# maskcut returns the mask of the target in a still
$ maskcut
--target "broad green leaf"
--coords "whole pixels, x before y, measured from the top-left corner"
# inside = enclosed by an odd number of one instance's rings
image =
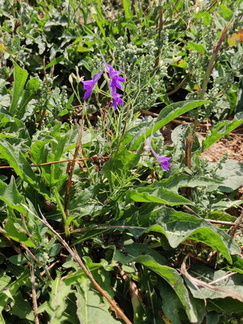
[[[224,192],[231,192],[239,188],[243,183],[243,163],[235,160],[228,159],[223,163],[222,163],[220,168],[217,169],[216,174],[218,177],[222,178],[221,184],[219,187],[220,190]]]
[[[25,231],[22,226],[22,221],[16,218],[17,219],[13,219],[13,217],[9,217],[6,222],[4,228],[5,231],[7,236],[17,242],[22,243],[29,247],[35,247],[35,245],[33,241],[25,234]]]
[[[160,278],[158,278],[158,289],[159,289],[162,301],[162,307],[163,311],[168,319],[174,324],[179,324],[186,323],[188,322],[188,318],[186,316],[185,310],[180,300],[175,291],[169,284]],[[197,299],[195,299],[190,296],[190,300],[192,308],[197,310],[198,323],[201,323],[201,321],[205,315],[206,311],[204,301]]]
[[[132,216],[125,219],[125,225],[127,221],[129,231],[136,236],[139,236],[145,233],[154,232],[163,234],[167,238],[168,242],[172,248],[176,248],[181,243],[187,239],[191,239],[197,242],[201,242],[215,250],[218,250],[230,263],[232,262],[231,255],[241,253],[238,244],[228,235],[222,230],[207,221],[185,213],[176,211],[168,207],[162,207],[158,208],[158,204],[156,207],[152,206],[150,207],[146,204],[142,208],[132,210]]]
[[[243,260],[240,256],[234,255],[233,257],[232,255],[233,263],[232,265],[227,267],[228,270],[230,271],[234,271],[239,273],[243,275]]]
[[[190,51],[195,51],[201,54],[205,54],[206,50],[204,46],[201,44],[200,44],[193,42],[189,41],[187,44],[186,48]]]
[[[16,63],[14,63],[14,83],[12,96],[12,100],[10,108],[10,112],[12,115],[16,115],[18,118],[18,103],[23,91],[26,81],[28,77],[28,72],[24,69],[23,69]]]
[[[122,264],[126,264],[131,263],[133,259],[142,255],[150,255],[157,262],[161,264],[166,265],[167,264],[167,260],[159,253],[155,250],[151,248],[150,248],[145,244],[138,243],[134,243],[133,241],[127,243],[124,247],[124,252],[126,253],[122,253],[119,249],[115,249],[114,251],[113,258],[113,262],[118,262]]]
[[[77,309],[77,315],[79,319],[82,324],[114,324],[123,323],[119,320],[115,320],[115,314],[112,315],[108,303],[95,291],[91,285],[89,280],[83,276],[80,281],[80,285],[76,285]]]
[[[26,269],[25,271],[21,273],[22,274],[15,279],[12,283],[9,283],[8,287],[4,288],[6,289],[0,291],[0,306],[2,306],[2,303],[6,303],[7,299],[9,298],[13,299],[13,297],[11,297],[16,295],[19,288],[23,288],[24,286],[31,287],[31,284],[29,278],[29,269]]]
[[[21,205],[21,203],[25,203],[24,198],[19,192],[16,185],[14,177],[11,177],[10,183],[8,184],[0,180],[0,200],[4,201],[9,207],[16,210],[21,213],[25,215],[26,214],[26,210]]]
[[[182,115],[191,110],[199,107],[208,103],[210,102],[208,101],[201,100],[197,100],[195,101],[185,101],[174,103],[171,104],[162,109],[159,115],[155,120],[153,125],[146,130],[147,131],[140,133],[139,131],[138,135],[135,135],[131,143],[130,144],[130,149],[132,150],[136,150],[143,141],[157,131],[167,124],[172,120],[181,115]],[[132,128],[128,133],[133,132]]]
[[[12,314],[18,316],[18,318],[30,321],[34,321],[34,316],[32,308],[32,305],[28,302],[26,298],[25,299],[20,291],[19,290],[15,296],[14,297],[14,301],[11,303],[13,304],[11,308],[11,310]]]
[[[68,295],[72,292],[71,285],[66,285],[65,281],[61,278],[61,274],[57,273],[56,279],[50,282],[50,286],[51,290],[49,294],[50,295],[49,300],[50,301],[46,301],[41,305],[40,305],[38,309],[38,313],[40,313],[46,311],[47,313],[50,317],[49,324],[59,324],[68,320],[68,315],[65,311],[67,307],[67,301]]]
[[[190,278],[185,278],[188,286],[192,294],[195,298],[204,299],[213,299],[229,297],[239,300],[243,303],[243,288],[242,281],[243,283],[243,278],[241,274],[235,273],[229,276],[229,272],[224,271],[220,270],[215,271],[215,270],[205,266],[201,265],[196,265],[190,270],[188,270],[189,274],[194,278],[198,279],[209,285],[213,288],[211,289],[202,285],[197,285],[188,279]]]
[[[208,134],[202,144],[202,151],[204,151],[208,148],[213,144],[223,137],[228,134],[233,130],[243,124],[243,118],[239,119],[235,119],[231,121],[228,120],[219,122],[217,125],[212,128],[210,134]],[[240,114],[239,117],[242,117]]]
[[[184,307],[190,321],[193,322],[198,322],[198,312],[196,308],[195,309],[191,303],[189,293],[185,286],[182,278],[178,272],[175,269],[168,266],[162,265],[156,262],[151,256],[147,255],[143,255],[143,256],[136,257],[133,261],[133,262],[137,262],[142,264],[148,268],[156,273],[169,283],[170,286],[172,287],[179,298]]]
[[[194,188],[197,187],[207,187],[207,190],[210,191],[217,189],[220,186],[221,182],[220,180],[205,177],[189,175],[178,172],[169,177],[169,178],[158,181],[153,184],[154,187],[161,186],[166,189],[175,191],[177,192],[179,188],[188,187]]]
[[[136,202],[146,202],[162,204],[171,205],[173,206],[178,205],[192,205],[193,203],[189,200],[178,194],[173,191],[171,191],[162,187],[152,188],[154,187],[141,187],[134,190],[129,191],[127,194],[127,199],[129,199]]]
[[[222,12],[223,17],[228,21],[230,21],[234,15],[234,12],[233,12],[226,6],[222,4],[221,3],[220,8]]]
[[[1,291],[10,284],[11,281],[11,277],[7,275],[6,274],[3,270],[1,270],[0,275],[0,291]]]
[[[15,172],[20,178],[28,183],[38,192],[43,195],[48,199],[50,199],[49,194],[47,190],[41,180],[40,177],[35,174],[27,160],[24,155],[21,151],[19,147],[14,147],[9,143],[3,140],[0,144],[0,150],[1,158],[6,159],[11,167],[13,168]]]
[[[221,313],[236,314],[236,313],[243,314],[243,302],[236,299],[231,299],[233,298],[225,297],[227,298],[213,299],[214,300],[209,299],[207,300],[208,306],[207,304],[207,309],[209,312],[213,310],[214,310]],[[238,323],[240,324],[243,322],[242,321]],[[235,323],[239,324],[236,322],[235,322]]]

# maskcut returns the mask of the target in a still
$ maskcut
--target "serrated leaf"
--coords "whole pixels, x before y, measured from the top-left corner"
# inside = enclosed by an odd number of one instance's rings
[[[57,276],[56,279],[51,282],[50,283],[51,290],[50,293],[49,301],[45,301],[42,305],[40,305],[38,309],[38,313],[40,313],[44,311],[46,311],[50,317],[50,319],[48,323],[53,324],[58,324],[68,319],[68,314],[64,313],[67,307],[67,302],[68,294],[72,291],[71,286],[72,285],[67,285],[65,281],[61,278],[61,274],[57,272]]]
[[[76,286],[77,292],[76,290],[77,304],[77,315],[79,319],[81,324],[117,324],[122,322],[115,319],[110,312],[108,303],[95,291],[91,285],[89,280],[83,277],[81,280],[80,286]]]

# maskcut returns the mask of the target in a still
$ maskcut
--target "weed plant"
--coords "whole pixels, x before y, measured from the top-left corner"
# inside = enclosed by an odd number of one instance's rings
[[[236,195],[243,182],[243,163],[225,157],[215,164],[199,157],[213,144],[243,124],[242,70],[242,0],[204,1],[175,0],[167,1],[54,0],[4,1],[0,2],[0,55],[1,59],[0,82],[0,125],[1,131],[0,154],[0,288],[0,323],[86,323],[182,324],[193,323],[241,323],[243,310],[242,207],[243,200]],[[201,126],[207,131],[203,139],[197,136]],[[210,120],[210,130],[205,126]]]

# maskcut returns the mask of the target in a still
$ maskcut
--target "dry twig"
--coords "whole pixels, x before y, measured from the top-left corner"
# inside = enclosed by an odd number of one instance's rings
[[[32,212],[26,205],[22,204],[21,204],[27,211],[33,215],[49,229],[57,238],[63,246],[70,254],[73,258],[78,264],[98,292],[107,300],[110,305],[111,309],[115,312],[116,316],[121,319],[127,324],[132,324],[132,323],[126,316],[122,310],[117,304],[114,300],[112,300],[108,294],[106,292],[97,282],[94,278],[92,274],[85,265],[75,249],[72,249],[67,242],[63,239],[59,233],[55,231],[53,227],[49,224],[43,215],[42,214],[42,218],[41,218]]]

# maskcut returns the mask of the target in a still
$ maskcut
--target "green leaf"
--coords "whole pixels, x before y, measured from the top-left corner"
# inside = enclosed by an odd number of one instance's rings
[[[32,308],[32,305],[25,299],[20,291],[18,291],[18,292],[14,297],[13,305],[11,308],[12,314],[18,316],[18,318],[31,321],[34,321],[34,316]]]
[[[194,42],[189,41],[187,44],[186,48],[190,51],[195,51],[201,54],[205,54],[206,50],[204,46],[200,44],[198,44]]]
[[[140,154],[139,150],[135,153],[128,151],[123,143],[121,143],[118,149],[114,152],[109,160],[105,164],[102,170],[104,174],[108,179],[111,185],[118,185],[122,183],[123,180],[124,184],[127,180],[130,175],[131,177],[131,171],[137,164],[140,158]]]
[[[242,280],[243,278],[241,274],[234,273],[234,274],[229,276],[229,272],[221,270],[216,271],[210,268],[203,265],[196,265],[188,272],[192,277],[200,280],[210,285],[213,289],[200,285],[196,285],[186,277],[185,279],[192,294],[195,298],[204,299],[213,299],[229,297],[239,300],[243,303],[243,291]]]
[[[179,298],[176,293],[173,289],[168,283],[163,280],[162,281],[159,277],[158,282],[158,289],[159,289],[162,300],[162,307],[163,311],[168,319],[172,322],[170,323],[177,324],[188,323],[188,318],[186,317],[185,310]],[[204,301],[197,299],[195,299],[190,296],[190,301],[193,308],[197,310],[198,323],[202,323],[201,322],[206,313]]]
[[[36,97],[36,94],[40,87],[40,82],[38,78],[33,78],[29,80],[26,85],[26,89],[24,90],[23,91],[21,100],[18,106],[18,110],[16,114],[19,119],[21,119],[24,115],[27,104],[35,97]]]
[[[95,291],[91,285],[89,280],[83,276],[80,281],[80,285],[76,285],[77,309],[77,315],[79,319],[81,324],[117,324],[122,322],[113,318],[110,312],[108,303]]]
[[[48,199],[50,199],[49,194],[47,190],[41,180],[40,177],[35,174],[29,164],[24,155],[21,151],[19,147],[14,147],[9,143],[3,140],[0,144],[0,148],[1,158],[3,158],[7,160],[9,164],[20,178],[28,183],[38,192],[43,195]]]
[[[22,288],[25,286],[29,287],[31,286],[29,278],[29,269],[26,269],[26,271],[23,271],[20,276],[17,276],[16,280],[15,280],[11,283],[9,283],[8,287],[0,291],[0,313],[1,313],[3,309],[6,305],[6,303],[9,299],[14,300],[13,296],[15,296],[20,288]],[[2,316],[0,314],[0,318],[0,320]],[[0,323],[5,323],[4,321]]]
[[[7,236],[17,242],[22,243],[29,247],[35,247],[35,245],[33,241],[25,234],[25,230],[21,227],[23,226],[22,221],[16,218],[14,219],[13,217],[9,217],[6,222],[4,228],[4,229],[6,232],[6,236]]]
[[[197,242],[201,242],[215,250],[218,250],[228,261],[230,263],[232,262],[231,255],[241,253],[238,244],[228,235],[222,230],[203,219],[181,212],[176,211],[168,207],[149,206],[147,204],[139,209],[132,210],[132,217],[126,217],[124,226],[127,221],[129,231],[136,236],[139,236],[146,233],[155,232],[165,235],[171,247],[176,248],[181,243],[187,239],[191,239]],[[138,226],[135,229],[134,226]]]
[[[169,190],[172,190],[177,192],[179,188],[190,187],[190,188],[199,187],[207,187],[207,190],[210,191],[214,190],[218,188],[222,182],[218,180],[201,176],[196,176],[184,174],[180,173],[182,172],[177,172],[169,177],[169,178],[158,181],[153,184],[154,187],[158,187],[157,186],[165,188]]]
[[[223,163],[221,163],[220,168],[217,169],[216,174],[219,177],[223,179],[219,188],[222,192],[231,192],[237,189],[242,185],[243,181],[243,163],[233,160],[228,159],[228,160]]]
[[[183,101],[171,104],[162,109],[159,115],[155,120],[154,124],[145,131],[140,132],[136,135],[134,137],[130,144],[130,149],[132,150],[136,150],[143,141],[157,131],[174,119],[179,116],[182,115],[191,110],[206,104],[210,102],[209,101],[201,100],[197,100],[195,101]],[[132,129],[127,133],[133,133],[133,129]]]
[[[155,187],[151,187],[147,186],[149,187],[142,187],[135,189],[137,190],[132,190],[127,193],[127,199],[129,199],[136,202],[146,202],[163,204],[175,206],[176,205],[192,205],[193,203],[189,200],[177,194],[173,191],[160,187],[154,188]]]
[[[173,288],[173,289],[179,298],[181,302],[184,307],[190,321],[193,322],[198,322],[198,317],[199,317],[197,309],[193,307],[193,306],[190,299],[189,293],[185,286],[182,278],[178,272],[175,269],[168,266],[162,265],[156,262],[151,256],[147,255],[137,257],[131,261],[136,262],[137,262],[142,264],[148,268],[156,273],[169,283],[168,284]]]
[[[129,0],[123,0],[123,6],[125,14],[125,18],[128,19],[130,19],[132,17],[131,6],[131,1]]]
[[[10,183],[8,184],[0,180],[0,200],[4,201],[9,207],[16,210],[21,213],[25,215],[26,214],[26,210],[20,204],[25,202],[24,198],[19,192],[17,189],[17,188],[14,177],[11,177]]]
[[[10,108],[10,112],[13,116],[14,115],[18,116],[18,103],[23,91],[26,81],[28,77],[28,72],[20,67],[17,63],[14,63],[14,83],[12,96],[12,100]]]
[[[223,137],[228,134],[233,130],[243,124],[243,119],[235,119],[231,121],[228,120],[220,122],[215,126],[211,129],[211,133],[207,135],[205,139],[202,143],[202,152],[206,150],[208,148],[213,144]]]
[[[234,314],[238,313],[243,314],[243,302],[238,300],[227,297],[222,299],[214,299],[212,300],[208,299],[208,303],[207,310],[210,311],[214,310],[219,312],[222,313]]]
[[[219,5],[221,6],[219,6],[222,11],[222,14],[224,18],[228,21],[230,21],[234,15],[234,11],[233,13],[229,8],[222,4]]]
[[[71,285],[67,285],[63,279],[62,280],[61,275],[58,271],[56,279],[50,282],[50,288],[51,288],[49,301],[45,301],[42,305],[40,305],[38,309],[38,313],[40,313],[44,311],[46,311],[50,317],[50,319],[48,323],[53,324],[59,324],[64,321],[68,319],[68,315],[65,311],[67,307],[67,298],[69,294],[72,290]]]

